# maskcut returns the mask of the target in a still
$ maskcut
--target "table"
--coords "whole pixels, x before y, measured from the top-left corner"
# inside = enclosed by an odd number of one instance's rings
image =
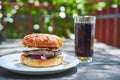
[[[21,74],[14,73],[0,67],[0,80],[7,79],[13,79],[11,80],[18,79],[42,79],[59,80],[91,80],[120,80],[120,49],[98,42],[96,40],[94,46],[95,47],[94,51],[93,62],[88,64],[84,63],[81,63],[75,67],[64,72],[59,73],[55,74],[47,75],[38,75],[34,76]],[[1,56],[14,53],[21,52],[23,48],[22,44],[21,43],[21,39],[9,39],[5,41],[0,45],[0,56]],[[62,49],[64,51],[68,53],[68,55],[73,55],[74,57],[74,40],[73,40],[68,39],[64,40],[65,44]]]

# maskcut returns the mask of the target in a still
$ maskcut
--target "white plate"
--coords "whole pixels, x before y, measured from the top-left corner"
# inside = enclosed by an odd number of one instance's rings
[[[74,67],[79,64],[79,61],[76,57],[65,54],[62,55],[64,55],[64,59],[62,64],[54,67],[44,68],[35,68],[26,66],[22,64],[21,65],[20,58],[20,57],[22,53],[14,53],[16,54],[12,54],[0,57],[0,66],[11,71],[18,73],[28,74],[35,75],[42,75],[56,73],[68,70],[69,69]]]

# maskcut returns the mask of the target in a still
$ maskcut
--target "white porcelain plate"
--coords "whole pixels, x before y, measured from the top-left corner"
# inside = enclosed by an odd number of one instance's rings
[[[60,65],[54,67],[44,68],[37,68],[29,67],[25,65],[21,64],[20,59],[20,57],[22,53],[14,53],[16,54],[12,54],[0,57],[0,66],[11,71],[18,73],[28,74],[35,75],[42,75],[55,73],[62,72],[74,67],[79,64],[79,61],[76,57],[68,55],[64,53],[63,52],[64,58],[63,63]]]

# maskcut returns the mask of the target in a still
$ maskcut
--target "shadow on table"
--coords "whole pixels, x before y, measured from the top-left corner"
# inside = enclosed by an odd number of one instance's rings
[[[62,79],[64,77],[65,78],[70,77],[76,73],[77,73],[77,68],[75,67],[73,68],[72,68],[66,71],[60,73],[47,75],[28,75],[15,73],[4,69],[3,69],[1,74],[0,72],[0,76],[5,78],[14,79]]]
[[[108,51],[104,49],[100,50],[100,49],[96,51],[95,50],[93,57],[93,62],[96,63],[101,64],[99,63],[104,64],[110,64],[108,65],[113,64],[120,64],[120,57],[118,56],[113,55],[108,52]],[[113,52],[113,54],[114,54],[114,53]]]
[[[113,55],[116,53],[110,54],[109,50],[116,50],[112,47],[107,47],[109,48],[96,48],[96,50],[94,52],[93,58],[93,62],[87,65],[86,67],[87,67],[89,71],[93,70],[98,71],[105,71],[103,70],[108,71],[115,72],[116,71],[120,71],[119,67],[120,68],[119,64],[120,66],[120,56]]]

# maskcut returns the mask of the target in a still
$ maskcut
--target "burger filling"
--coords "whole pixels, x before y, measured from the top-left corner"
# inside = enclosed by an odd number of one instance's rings
[[[28,50],[23,51],[24,54],[23,55],[27,57],[38,59],[46,60],[51,58],[55,58],[62,54],[62,51],[58,50],[58,51],[53,50],[55,51],[43,49],[37,49],[35,50],[30,50],[26,51]]]

